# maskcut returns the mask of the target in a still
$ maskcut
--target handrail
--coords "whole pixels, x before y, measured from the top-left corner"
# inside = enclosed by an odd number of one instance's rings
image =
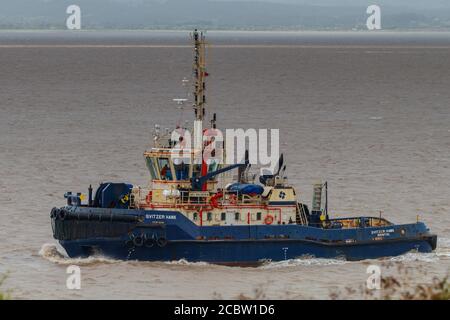
[[[375,217],[350,217],[346,218],[342,218],[330,219],[324,222],[328,225],[330,225],[337,222],[341,224],[340,228],[347,229],[351,228],[368,227],[384,227],[393,225],[392,223],[387,220],[383,218]],[[363,220],[367,223],[363,225],[361,224]]]
[[[308,223],[308,222],[305,211],[304,210],[304,206],[299,203],[297,203],[297,210],[300,221],[299,221],[301,225],[307,225]]]
[[[383,222],[387,225],[392,225],[393,223],[389,221],[384,218],[367,216],[361,216],[359,217],[351,217],[333,218],[328,220],[331,221],[344,221],[361,220],[362,218],[367,219],[371,222],[370,224],[372,224],[373,221],[378,221]]]
[[[263,201],[261,195],[252,196],[234,191],[225,191],[218,193],[211,193],[207,191],[198,191],[186,190],[168,189],[168,194],[164,197],[164,201],[157,201],[152,197],[155,190],[138,187],[140,188],[136,191],[132,192],[130,207],[136,207],[138,208],[150,205],[195,205],[212,205],[213,199],[216,195],[220,194],[222,195],[216,198],[216,203],[218,206],[255,205],[262,205]]]

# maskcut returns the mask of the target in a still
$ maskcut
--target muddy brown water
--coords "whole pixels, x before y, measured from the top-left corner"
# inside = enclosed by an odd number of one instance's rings
[[[333,290],[364,286],[367,265],[391,263],[404,266],[415,275],[413,282],[428,283],[435,276],[444,276],[450,269],[450,34],[410,34],[389,33],[372,36],[365,33],[209,33],[209,42],[219,44],[210,48],[208,59],[208,97],[210,111],[218,113],[219,126],[223,128],[280,128],[281,149],[287,161],[287,175],[301,198],[311,203],[313,182],[320,179],[329,181],[330,214],[339,216],[378,215],[380,211],[390,220],[400,223],[415,221],[418,215],[439,236],[438,249],[430,254],[409,253],[399,257],[357,262],[328,259],[305,258],[268,264],[257,268],[224,267],[202,263],[117,261],[102,257],[67,259],[52,237],[49,215],[51,207],[64,205],[64,191],[87,191],[88,185],[110,180],[146,185],[148,177],[142,154],[150,145],[153,124],[171,127],[175,122],[193,118],[189,107],[181,114],[171,99],[185,95],[180,80],[190,74],[192,53],[185,32],[27,32],[0,32],[0,272],[10,271],[4,287],[12,290],[13,297],[24,299],[33,298],[96,299],[235,298],[242,294],[251,297],[262,291],[267,298],[328,298]],[[82,289],[71,291],[66,288],[66,267],[73,264],[80,265],[82,272]],[[394,269],[381,266],[383,274],[394,274]]]

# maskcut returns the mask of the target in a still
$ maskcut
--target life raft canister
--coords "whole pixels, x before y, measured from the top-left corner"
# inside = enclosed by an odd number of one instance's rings
[[[273,223],[274,219],[274,217],[273,216],[269,214],[269,215],[266,216],[264,220],[264,223],[267,225],[269,225]]]

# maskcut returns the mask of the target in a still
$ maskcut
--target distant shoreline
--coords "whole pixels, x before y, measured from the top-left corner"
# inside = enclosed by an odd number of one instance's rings
[[[302,33],[343,33],[347,34],[354,33],[360,34],[364,33],[369,34],[398,33],[450,33],[450,28],[443,28],[435,29],[431,28],[411,29],[389,29],[375,30],[357,29],[353,30],[345,29],[287,29],[222,29],[212,29],[199,27],[198,30],[206,30],[207,32],[222,33],[265,33],[270,34],[283,33],[287,34]],[[194,29],[105,29],[101,28],[97,29],[84,28],[80,30],[70,30],[63,28],[37,29],[15,28],[17,29],[0,28],[0,32],[58,32],[77,33],[100,32],[162,32],[173,33],[190,32]]]
[[[320,48],[340,47],[357,48],[370,48],[383,46],[403,48],[438,48],[446,49],[450,48],[450,31],[408,30],[401,31],[395,30],[365,31],[361,30],[357,31],[321,31],[315,30],[287,31],[207,30],[211,42],[211,46],[217,48]],[[193,30],[185,30],[115,29],[55,30],[57,29],[7,30],[2,29],[0,33],[0,48],[7,48],[132,48],[189,48],[190,44],[186,40],[186,36]]]

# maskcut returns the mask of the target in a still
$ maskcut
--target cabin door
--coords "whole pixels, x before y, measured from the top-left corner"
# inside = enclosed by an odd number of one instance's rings
[[[225,221],[226,225],[234,225],[236,221],[235,220],[235,211],[230,211],[229,209],[226,213],[226,217]]]

